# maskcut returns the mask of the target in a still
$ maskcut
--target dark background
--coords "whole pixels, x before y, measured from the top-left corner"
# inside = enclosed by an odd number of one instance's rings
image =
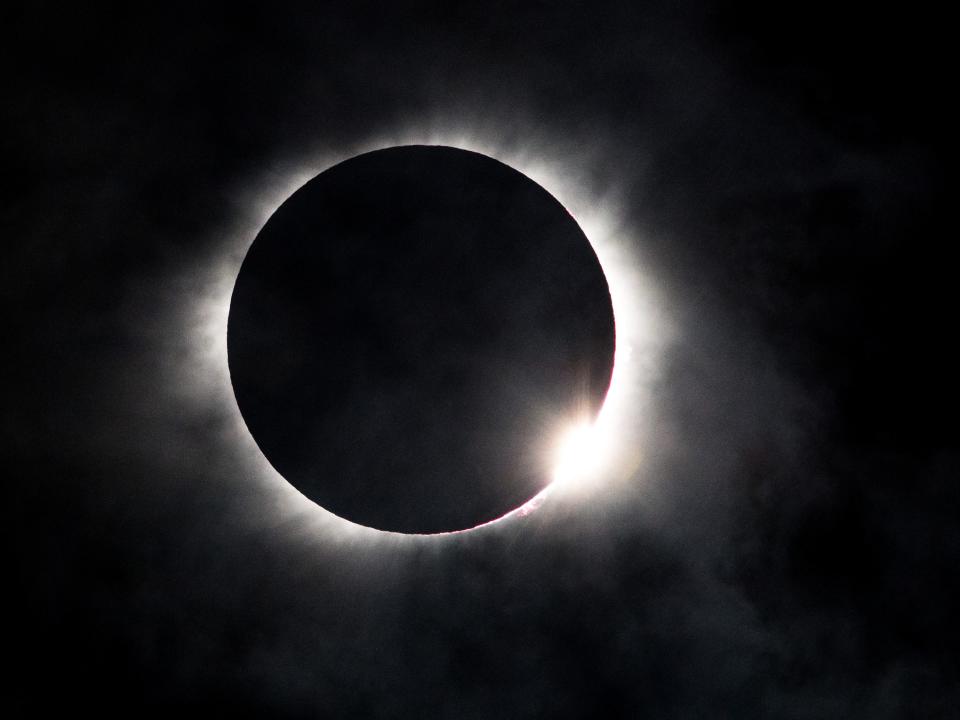
[[[3,422],[8,546],[7,712],[37,718],[72,709],[121,716],[552,718],[947,718],[960,706],[955,632],[960,550],[956,405],[953,231],[947,217],[948,23],[921,5],[641,3],[388,4],[108,7],[38,3],[2,10],[4,386]],[[256,207],[277,201],[307,158],[334,156],[430,124],[472,134],[572,168],[589,196],[613,193],[672,327],[653,372],[641,464],[624,483],[480,532],[439,541],[396,542],[343,532],[291,504],[232,433],[232,409],[206,382],[194,330],[208,308],[210,272],[256,223]]]

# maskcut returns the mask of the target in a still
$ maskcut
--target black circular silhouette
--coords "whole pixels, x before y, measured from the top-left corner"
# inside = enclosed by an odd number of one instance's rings
[[[300,188],[274,212],[247,253],[236,281],[229,313],[228,352],[231,377],[240,411],[255,440],[278,472],[308,497],[331,512],[363,525],[400,532],[431,533],[469,528],[499,517],[522,504],[549,483],[551,468],[544,451],[565,421],[598,410],[608,388],[613,365],[614,325],[609,289],[595,252],[574,219],[547,191],[519,172],[485,155],[448,147],[403,146],[366,153],[327,169]]]

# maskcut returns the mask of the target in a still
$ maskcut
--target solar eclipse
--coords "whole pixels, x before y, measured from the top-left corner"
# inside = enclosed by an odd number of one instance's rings
[[[485,155],[451,147],[404,146],[365,153],[331,167],[302,186],[271,215],[246,255],[233,291],[228,328],[228,351],[232,383],[243,418],[265,456],[282,476],[319,505],[360,525],[407,533],[433,533],[467,529],[507,515],[543,490],[554,477],[553,438],[573,419],[591,424],[604,401],[613,372],[615,336],[610,290],[595,251],[575,220],[553,196],[522,173]]]

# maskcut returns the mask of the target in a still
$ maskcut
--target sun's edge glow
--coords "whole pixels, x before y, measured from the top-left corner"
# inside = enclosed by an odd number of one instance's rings
[[[642,432],[641,409],[661,330],[650,283],[641,274],[636,238],[627,229],[618,199],[611,194],[591,192],[589,181],[577,176],[577,170],[584,174],[591,169],[579,167],[575,158],[564,162],[563,151],[552,153],[546,148],[518,148],[483,140],[474,134],[437,131],[412,131],[359,144],[342,153],[322,153],[311,161],[277,166],[258,186],[238,192],[238,212],[243,216],[236,228],[229,228],[204,276],[190,281],[202,283],[201,300],[185,310],[192,329],[190,362],[177,380],[195,399],[226,403],[231,411],[229,440],[238,443],[245,461],[251,463],[259,479],[284,488],[277,496],[278,512],[300,514],[307,511],[304,501],[339,525],[338,534],[434,538],[471,532],[533,513],[553,495],[573,496],[594,490],[613,476],[628,473],[638,464],[636,433]],[[244,256],[264,223],[287,197],[313,177],[345,159],[371,151],[402,145],[428,145],[447,146],[480,153],[514,168],[536,182],[567,208],[591,243],[607,279],[613,309],[616,337],[613,369],[607,395],[589,431],[603,438],[604,462],[589,484],[554,478],[525,503],[502,516],[470,528],[431,534],[400,533],[370,528],[336,516],[302,495],[276,472],[257,447],[236,404],[227,363],[226,335],[232,289]],[[201,383],[197,377],[212,378],[212,382]]]

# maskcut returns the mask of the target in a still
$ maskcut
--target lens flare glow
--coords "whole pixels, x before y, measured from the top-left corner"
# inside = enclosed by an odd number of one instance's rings
[[[554,483],[560,484],[588,482],[595,479],[603,470],[608,451],[606,438],[594,424],[584,421],[571,426],[563,435],[556,450],[556,459],[553,478]]]
[[[522,121],[515,117],[509,122],[517,131],[505,137],[496,123],[457,132],[458,123],[441,119],[430,125],[368,139],[335,153],[319,151],[273,167],[257,182],[236,192],[237,221],[235,226],[224,229],[205,267],[185,269],[180,281],[189,291],[181,295],[182,304],[172,306],[179,326],[191,329],[185,340],[187,356],[170,379],[170,391],[197,412],[227,412],[229,422],[222,438],[223,448],[245,466],[244,478],[274,497],[277,525],[307,519],[317,533],[337,541],[401,541],[415,537],[363,527],[327,512],[299,493],[275,471],[257,447],[240,414],[231,386],[227,361],[226,333],[231,293],[244,255],[263,225],[281,203],[305,182],[333,165],[355,155],[397,145],[443,145],[481,153],[509,165],[534,180],[565,206],[589,239],[605,273],[611,295],[616,332],[616,344],[611,384],[602,407],[592,425],[578,418],[552,418],[544,427],[545,458],[544,475],[549,484],[528,502],[501,518],[470,529],[430,536],[455,535],[495,525],[507,519],[531,515],[557,494],[611,491],[635,477],[646,427],[644,411],[670,326],[650,277],[644,274],[639,255],[642,246],[636,233],[628,226],[621,197],[596,178],[605,163],[575,142],[546,136],[541,126],[531,125],[525,135]]]

